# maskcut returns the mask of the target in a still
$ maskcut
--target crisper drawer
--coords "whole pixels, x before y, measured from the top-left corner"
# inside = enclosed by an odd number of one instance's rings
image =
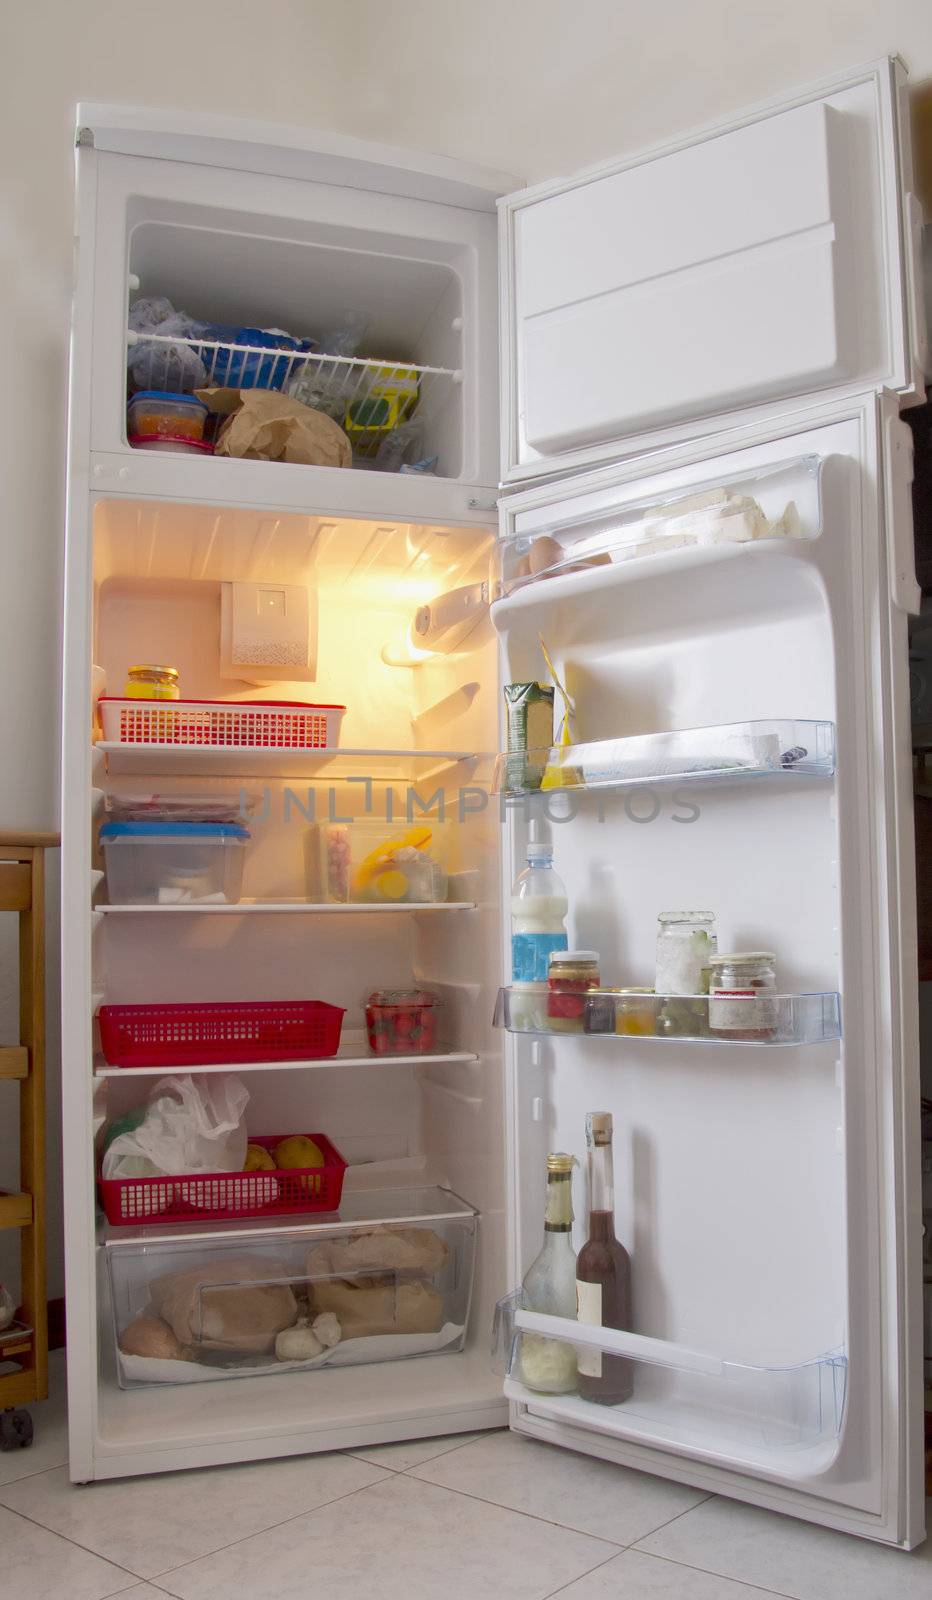
[[[204,1381],[395,1360],[464,1348],[474,1273],[477,1213],[448,1190],[423,1190],[406,1195],[366,1195],[368,1211],[390,1222],[333,1217],[321,1225],[285,1230],[159,1238],[155,1230],[143,1230],[131,1240],[108,1240],[105,1249],[117,1373],[121,1388]]]

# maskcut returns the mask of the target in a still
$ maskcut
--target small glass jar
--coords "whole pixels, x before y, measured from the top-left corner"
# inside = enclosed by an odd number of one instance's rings
[[[657,1033],[655,991],[651,988],[630,987],[620,990],[617,997],[615,1011],[615,1031],[617,1035],[651,1037]]]
[[[735,1041],[760,1041],[773,1038],[777,1024],[775,956],[773,952],[740,952],[716,956],[711,959],[708,1009],[710,1034]]]
[[[584,1031],[589,1034],[609,1035],[615,1033],[616,1004],[621,991],[610,988],[600,988],[589,993],[585,1002]]]
[[[441,1002],[438,996],[429,990],[414,989],[410,990],[377,990],[370,994],[365,1003],[367,1037],[370,1050],[374,1055],[413,1055],[434,1053],[437,1049],[437,1010]]]
[[[588,991],[600,988],[599,959],[598,953],[593,951],[553,951],[549,957],[547,1013],[548,1029],[558,1032],[584,1032]]]
[[[145,699],[177,701],[180,697],[179,678],[178,669],[166,665],[140,664],[129,667],[124,694],[127,699]]]

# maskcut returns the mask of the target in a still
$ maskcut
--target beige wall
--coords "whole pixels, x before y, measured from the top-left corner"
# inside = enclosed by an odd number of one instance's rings
[[[299,123],[453,155],[539,179],[651,142],[834,70],[898,50],[917,79],[932,77],[932,0],[657,0],[263,0],[167,0],[147,9],[117,0],[33,0],[5,8],[0,134],[4,173],[0,201],[0,310],[5,331],[3,386],[0,390],[0,481],[3,485],[0,712],[0,826],[54,826],[57,815],[57,710],[67,323],[71,268],[71,137],[74,103],[80,98],[193,109]],[[13,1102],[0,1096],[0,1183],[10,1180],[8,1122]],[[0,1027],[10,1025],[9,982],[0,974]],[[0,1278],[9,1273],[9,1257],[0,1252]]]

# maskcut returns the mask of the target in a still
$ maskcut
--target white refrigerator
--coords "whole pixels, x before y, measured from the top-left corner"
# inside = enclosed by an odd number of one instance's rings
[[[526,191],[507,176],[298,130],[115,107],[79,106],[66,585],[63,820],[63,1071],[71,1475],[76,1482],[498,1426],[894,1545],[924,1537],[917,977],[907,627],[919,601],[912,547],[910,437],[899,410],[924,398],[918,207],[912,195],[904,68],[888,59],[661,148]],[[222,1238],[208,1218],[121,1228],[95,1214],[96,1139],[102,1124],[143,1103],[163,1069],[115,1067],[100,1051],[99,1007],[312,997],[347,1009],[338,1058],[229,1065],[249,1088],[248,1130],[323,1128],[348,1161],[341,1221],[417,1223],[471,1244],[455,1344],[384,1360],[199,1382],[128,1381],[116,1344],[123,1291]],[[395,364],[417,385],[423,474],[376,472],[360,446],[351,469],[133,448],[126,432],[127,308],[144,295],[213,322],[321,337],[356,311],[369,329],[360,353],[305,357],[351,396]],[[652,985],[657,912],[680,907],[715,911],[720,948],[777,952],[779,1025],[755,1042],[710,1035],[707,1015],[666,1031],[556,1034],[510,986],[510,894],[532,813],[499,763],[502,685],[544,678],[541,634],[577,708],[561,790],[534,797],[569,896],[569,945],[598,951],[603,986]],[[514,1291],[541,1244],[547,1150],[583,1155],[586,1112],[614,1114],[617,1232],[633,1256],[633,1329],[622,1333],[515,1317]],[[247,788],[255,806],[241,903],[128,906],[108,899],[97,835],[109,804],[143,794],[214,797]],[[347,706],[339,746],[318,753],[123,747],[100,730],[93,697],[138,661],[173,661],[192,698],[309,700]],[[441,905],[339,905],[304,887],[313,824],[442,808],[453,876]],[[303,587],[313,599],[315,660],[299,682],[224,677],[219,645],[224,586]],[[522,1327],[631,1358],[635,1392],[618,1407],[533,1392],[521,1383]],[[442,997],[440,1040],[429,1053],[373,1059],[361,1032],[367,992],[418,983]],[[332,1216],[224,1222],[223,1248],[300,1253]],[[707,510],[726,493],[738,518],[729,530]],[[158,349],[203,353],[203,343],[173,333]],[[451,593],[481,600],[464,620]],[[586,1195],[576,1179],[579,1244]]]

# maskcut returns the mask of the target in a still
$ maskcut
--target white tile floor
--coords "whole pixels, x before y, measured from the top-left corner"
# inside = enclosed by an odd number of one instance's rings
[[[32,1450],[0,1455],[0,1594],[15,1600],[165,1600],[166,1595],[183,1600],[306,1600],[324,1592],[340,1600],[656,1600],[763,1600],[766,1595],[812,1600],[931,1600],[932,1542],[909,1556],[500,1432],[390,1445],[353,1454],[321,1456],[73,1488],[67,1482],[62,1360],[54,1361],[54,1396],[34,1413],[38,1435]]]

